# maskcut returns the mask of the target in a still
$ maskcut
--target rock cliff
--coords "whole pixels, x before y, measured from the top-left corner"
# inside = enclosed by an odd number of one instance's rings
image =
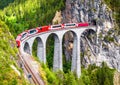
[[[107,64],[110,68],[114,68],[120,71],[120,36],[116,35],[116,34],[114,31],[114,25],[115,21],[112,16],[113,16],[112,13],[111,9],[102,1],[104,0],[66,0],[66,7],[64,11],[62,11],[62,15],[63,19],[62,18],[62,23],[80,22],[87,22],[91,23],[95,22],[96,24],[96,28],[97,28],[96,32],[94,32],[90,30],[86,31],[81,37],[81,43],[80,41],[81,47],[81,62],[83,66],[88,67],[89,64],[95,64],[99,66],[100,66],[103,61],[107,63]],[[72,40],[73,40],[73,36],[71,32],[70,32],[66,34],[64,40],[64,47],[66,48],[65,52],[66,60],[70,60],[72,55],[71,52],[71,50],[67,50],[67,47],[68,49],[70,45]],[[69,36],[69,37],[66,36],[70,35]]]

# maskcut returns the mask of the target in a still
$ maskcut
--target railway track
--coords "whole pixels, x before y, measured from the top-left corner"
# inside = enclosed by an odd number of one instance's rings
[[[24,68],[23,69],[27,71],[26,75],[30,74],[32,81],[30,79],[31,83],[32,83],[36,85],[44,85],[44,83],[40,77],[39,74],[34,73],[34,71],[28,63],[28,61],[27,63],[23,56],[19,54],[19,57],[22,63],[22,67],[24,64]],[[38,77],[39,77],[39,78],[38,79]]]

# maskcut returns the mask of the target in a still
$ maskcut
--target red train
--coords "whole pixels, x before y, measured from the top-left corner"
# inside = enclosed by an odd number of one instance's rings
[[[38,27],[33,29],[27,30],[18,35],[16,39],[17,47],[19,48],[20,47],[21,41],[28,37],[32,36],[32,35],[44,32],[52,30],[58,30],[62,29],[73,28],[82,27],[89,26],[89,23],[66,23],[64,24],[53,25],[47,26]]]

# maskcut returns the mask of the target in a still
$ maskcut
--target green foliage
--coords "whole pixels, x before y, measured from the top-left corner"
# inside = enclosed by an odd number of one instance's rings
[[[47,78],[48,85],[54,85],[52,84],[57,85],[57,80],[55,74],[51,71],[49,69],[46,65],[42,64],[42,67],[46,74],[46,78]]]
[[[63,70],[66,74],[67,73],[71,70],[71,61],[64,61],[63,59]]]
[[[53,56],[54,52],[54,35],[52,34],[48,37],[47,44],[46,48],[48,48],[46,50],[47,54],[46,59],[47,57],[47,63],[49,68],[53,68],[53,58],[54,54]]]
[[[92,74],[90,75],[91,85],[108,85],[106,84],[111,85],[113,85],[113,80],[114,70],[113,70],[108,67],[107,67],[106,63],[103,62],[102,65],[102,67],[100,68],[97,67],[97,70],[96,68],[91,71]],[[90,69],[91,70],[90,66],[88,70]]]
[[[81,81],[85,84],[83,85],[90,85],[90,80],[89,75],[90,75],[88,71],[86,69],[82,69]]]
[[[39,41],[35,40],[32,47],[32,55],[36,57],[37,57],[37,48],[38,42]]]
[[[7,6],[9,5],[7,4],[14,2],[14,0],[0,0],[0,9],[2,9]]]
[[[75,74],[69,71],[66,73],[65,73],[61,71],[55,72],[56,73],[52,72],[51,73],[51,69],[50,71],[49,68],[45,65],[42,66],[44,71],[46,72],[46,76],[48,83],[48,85],[113,85],[113,80],[114,70],[109,68],[110,67],[107,67],[106,63],[103,62],[102,65],[102,67],[98,67],[94,65],[90,65],[88,69],[86,69],[82,68],[82,73],[80,79],[79,79],[74,75]]]
[[[0,85],[18,85],[18,84],[20,85],[27,84],[24,79],[22,75],[19,76],[13,69],[12,67],[11,69],[11,65],[12,65],[16,66],[16,67],[19,71],[21,69],[18,68],[16,62],[17,56],[15,55],[19,52],[18,51],[15,45],[17,44],[13,41],[15,41],[13,37],[13,35],[12,37],[7,26],[1,21],[0,22],[0,43],[1,41],[0,46]]]
[[[64,84],[67,85],[77,85],[77,83],[75,77],[72,72],[67,72],[69,73],[64,74]]]
[[[46,25],[51,24],[51,22],[54,16],[56,11],[63,10],[64,8],[64,0],[50,0],[49,2],[46,0],[33,0],[35,1],[29,0],[24,1],[26,0],[15,0],[14,3],[8,4],[10,5],[4,8],[4,9],[0,14],[0,18],[9,26],[10,30],[10,31],[14,36],[15,37],[20,33],[27,29],[33,28],[41,25]]]
[[[42,67],[46,74],[47,82],[48,80],[48,85],[80,85],[78,83],[78,79],[75,77],[73,73],[69,71],[68,73],[65,73],[61,71],[55,72],[55,73],[50,70],[49,69],[46,65],[42,65]]]
[[[113,80],[114,70],[109,68],[110,67],[107,67],[106,63],[103,62],[102,65],[102,67],[98,67],[94,65],[91,65],[87,68],[89,69],[86,69],[82,68],[82,73],[80,79],[78,81],[78,85],[113,85]]]
[[[114,42],[114,38],[110,36],[106,35],[104,38],[105,41],[110,42]]]

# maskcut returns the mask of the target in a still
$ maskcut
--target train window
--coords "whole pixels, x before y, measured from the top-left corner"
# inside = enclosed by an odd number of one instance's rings
[[[63,26],[60,25],[52,25],[52,28],[59,28]]]
[[[32,34],[36,33],[36,32],[35,28],[34,30],[30,30],[29,33]]]
[[[23,33],[21,38],[24,39],[22,38],[26,37],[27,33]]]
[[[65,26],[75,26],[77,24],[74,23],[70,23],[72,24],[65,24]]]

